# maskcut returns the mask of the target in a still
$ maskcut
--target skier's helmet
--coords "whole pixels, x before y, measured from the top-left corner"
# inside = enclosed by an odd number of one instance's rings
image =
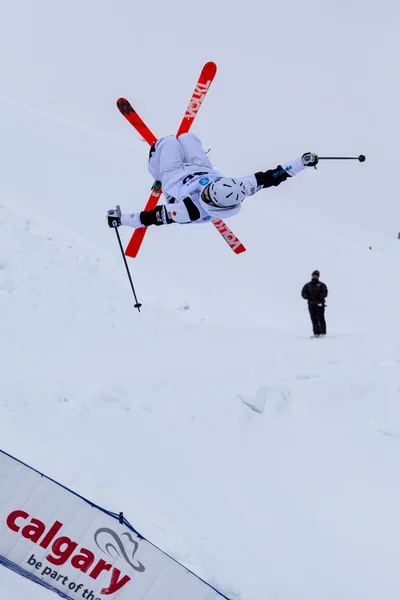
[[[241,203],[244,199],[246,195],[244,183],[242,181],[227,177],[222,177],[217,179],[205,187],[201,196],[203,201],[218,208],[231,208]]]

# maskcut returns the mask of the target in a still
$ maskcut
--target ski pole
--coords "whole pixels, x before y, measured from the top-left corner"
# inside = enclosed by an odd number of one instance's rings
[[[134,307],[138,309],[139,313],[140,312],[140,308],[142,304],[138,302],[131,276],[130,272],[124,252],[121,240],[118,229],[117,223],[115,220],[115,225],[113,225],[115,230],[119,245],[124,262],[127,273],[132,291],[134,296],[135,302]],[[121,207],[117,206],[117,209],[120,214],[120,208]]]
[[[360,155],[357,157],[318,157],[320,161],[321,160],[359,160],[360,162],[364,162],[366,159],[365,155]]]

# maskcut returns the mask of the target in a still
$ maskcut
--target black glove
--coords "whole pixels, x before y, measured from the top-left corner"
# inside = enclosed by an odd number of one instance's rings
[[[310,167],[314,167],[318,164],[319,160],[318,156],[316,154],[309,152],[302,154],[302,161],[304,166]]]
[[[107,219],[109,227],[112,228],[116,228],[120,226],[121,224],[121,211],[119,206],[117,206],[116,209],[112,209],[108,211],[107,215]]]

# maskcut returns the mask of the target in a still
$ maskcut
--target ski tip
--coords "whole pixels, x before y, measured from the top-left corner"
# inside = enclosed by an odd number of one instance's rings
[[[123,98],[119,98],[117,102],[117,106],[119,111],[120,111],[123,116],[127,117],[127,115],[131,115],[135,113],[135,111],[130,103],[127,99]]]
[[[125,256],[132,258],[136,258],[139,251],[146,232],[147,231],[147,227],[136,228],[125,250]]]
[[[211,62],[206,63],[203,68],[202,71],[204,76],[208,79],[213,79],[217,71],[217,66],[215,62],[209,61]]]
[[[129,107],[132,108],[132,107],[129,101],[125,98],[119,98],[117,101],[117,107],[120,109],[125,107]]]

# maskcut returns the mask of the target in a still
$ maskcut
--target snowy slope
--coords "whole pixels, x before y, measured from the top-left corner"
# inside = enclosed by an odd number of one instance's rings
[[[390,1],[378,13],[371,3],[288,3],[283,14],[263,2],[233,3],[229,15],[221,4],[204,2],[200,13],[180,1],[139,6],[125,1],[70,3],[20,0],[2,8],[0,47],[0,312],[1,316],[0,447],[111,510],[123,510],[137,530],[229,596],[243,600],[280,599],[394,598],[399,587],[398,556],[400,487],[397,480],[400,446],[400,341],[396,308],[400,299],[395,187],[398,124],[391,121],[400,93],[392,76],[399,44],[399,6]],[[156,134],[170,133],[178,124],[202,64],[213,58],[220,69],[195,125],[216,166],[231,175],[270,168],[303,152],[367,154],[367,163],[327,164],[248,201],[240,216],[228,223],[249,249],[243,256],[235,257],[211,226],[161,228],[149,232],[138,260],[129,261],[144,311],[136,313],[114,235],[105,225],[104,212],[117,202],[130,211],[142,208],[152,181],[144,168],[148,149],[114,108],[117,97],[128,96]],[[316,267],[329,288],[327,315],[329,336],[324,340],[309,340],[310,326],[300,290]],[[0,600],[50,597],[49,593],[2,569],[0,573]],[[238,397],[265,402],[264,414],[255,414]]]

